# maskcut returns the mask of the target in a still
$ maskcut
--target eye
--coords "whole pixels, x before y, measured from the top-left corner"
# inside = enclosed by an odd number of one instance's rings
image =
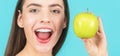
[[[31,9],[30,12],[33,13],[38,13],[40,11],[37,9]]]
[[[56,14],[60,13],[60,10],[52,10],[51,12]]]

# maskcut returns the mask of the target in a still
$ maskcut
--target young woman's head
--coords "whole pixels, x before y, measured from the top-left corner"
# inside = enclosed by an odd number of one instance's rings
[[[58,51],[62,45],[66,37],[67,32],[68,28],[69,20],[69,12],[68,7],[67,0],[18,0],[18,2],[16,8],[14,17],[12,25],[11,33],[9,39],[5,54],[5,56],[14,56],[18,53],[25,48],[27,48],[36,52],[52,52],[52,55],[55,55]]]

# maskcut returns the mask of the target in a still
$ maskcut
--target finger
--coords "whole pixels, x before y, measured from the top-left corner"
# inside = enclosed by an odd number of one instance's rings
[[[100,17],[98,17],[99,25],[99,26],[98,30],[97,35],[100,36],[102,37],[98,37],[101,38],[105,37],[105,35],[103,27],[102,21]]]
[[[98,18],[99,25],[98,32],[100,33],[104,33],[104,31],[101,18],[99,16]]]
[[[99,43],[99,47],[103,49],[104,47],[105,49],[107,45],[106,41],[107,43],[106,38],[103,27],[102,21],[100,17],[98,17],[99,25],[99,29],[97,33],[97,34],[99,38],[98,37]]]
[[[95,44],[92,39],[81,39],[85,42],[84,43],[87,50],[90,55],[97,55],[94,53],[97,53],[97,49],[98,50],[96,45]]]

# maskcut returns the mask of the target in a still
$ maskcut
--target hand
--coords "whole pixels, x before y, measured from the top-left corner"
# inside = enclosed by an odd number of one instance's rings
[[[108,56],[107,47],[106,38],[102,24],[102,22],[99,16],[98,18],[99,24],[99,28],[95,36],[93,37],[95,38],[87,39],[82,39],[84,43],[89,55],[92,56]]]

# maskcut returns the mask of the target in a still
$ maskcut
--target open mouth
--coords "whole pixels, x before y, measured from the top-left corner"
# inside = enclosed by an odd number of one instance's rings
[[[50,39],[52,35],[53,31],[50,29],[39,29],[35,30],[35,35],[36,35],[39,42],[41,43],[45,43],[49,42]]]

